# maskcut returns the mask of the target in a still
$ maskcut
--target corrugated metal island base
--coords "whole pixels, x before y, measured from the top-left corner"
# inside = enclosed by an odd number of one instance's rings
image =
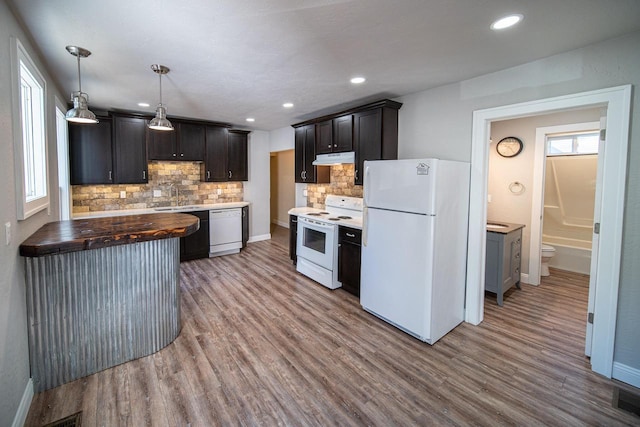
[[[172,342],[180,333],[179,238],[194,232],[199,228],[199,218],[186,214],[151,214],[130,216],[54,222],[45,225],[21,245],[20,254],[25,257],[31,371],[36,392],[40,392],[128,361],[154,353]]]

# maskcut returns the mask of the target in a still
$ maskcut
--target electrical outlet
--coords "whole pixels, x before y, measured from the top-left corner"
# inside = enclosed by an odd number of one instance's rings
[[[120,191],[120,198],[122,199],[126,198],[126,191]]]
[[[221,195],[222,193],[222,189],[218,188],[217,191],[217,195]]]
[[[5,225],[5,231],[6,241],[6,245],[10,245],[11,241],[11,224],[10,222],[6,222]]]
[[[303,192],[303,196],[306,197],[308,196],[308,192],[307,189],[304,189]]]
[[[154,198],[161,197],[161,190],[153,190],[153,196]]]
[[[487,202],[490,203],[492,202],[492,196],[493,195],[489,194],[487,196]]]

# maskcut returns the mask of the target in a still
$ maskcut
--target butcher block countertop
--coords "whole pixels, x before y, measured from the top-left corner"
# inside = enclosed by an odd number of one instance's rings
[[[51,222],[43,226],[20,245],[20,255],[27,257],[37,257],[106,247],[154,240],[186,236],[193,233],[199,229],[199,219],[193,215],[178,213],[157,213],[151,214],[118,216]]]

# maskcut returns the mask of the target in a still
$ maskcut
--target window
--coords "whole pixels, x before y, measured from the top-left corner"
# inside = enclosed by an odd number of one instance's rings
[[[19,40],[15,39],[12,45],[13,86],[14,118],[14,134],[15,172],[18,219],[25,219],[38,212],[49,207],[48,177],[47,166],[46,121],[45,113],[46,85],[45,80],[38,70]]]
[[[589,131],[591,132],[582,133],[566,134],[554,136],[549,136],[547,139],[547,155],[550,156],[596,154],[598,154],[599,138],[599,132],[595,131]]]

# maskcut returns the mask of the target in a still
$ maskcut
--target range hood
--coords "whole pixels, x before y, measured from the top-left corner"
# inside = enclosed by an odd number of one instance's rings
[[[317,155],[315,160],[311,163],[314,165],[326,165],[347,164],[351,164],[355,163],[355,152],[351,151],[352,152],[343,152],[339,153],[323,154]]]

